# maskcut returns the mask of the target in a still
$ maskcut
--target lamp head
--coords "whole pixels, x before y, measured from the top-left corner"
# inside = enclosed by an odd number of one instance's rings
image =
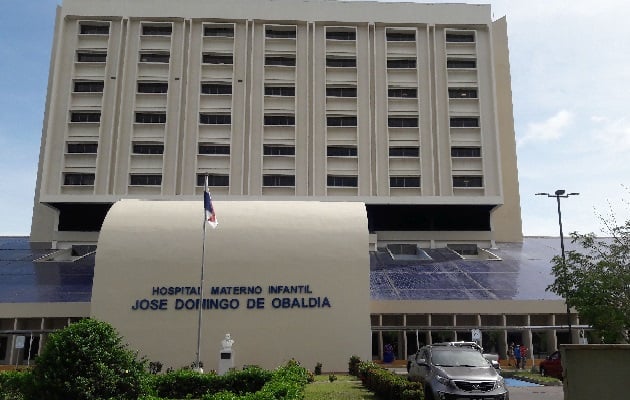
[[[560,190],[556,190],[555,193],[556,196],[560,196],[565,194],[566,191],[561,189]]]

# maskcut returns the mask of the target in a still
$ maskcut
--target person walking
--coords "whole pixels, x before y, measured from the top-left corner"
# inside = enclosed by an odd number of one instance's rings
[[[528,348],[524,345],[520,347],[521,359],[521,368],[524,369],[526,368],[527,358]]]
[[[516,368],[519,369],[521,364],[521,353],[520,346],[517,344],[514,349],[514,355],[516,362]]]
[[[509,344],[507,351],[508,365],[509,367],[513,366],[514,358],[514,344],[513,342]]]

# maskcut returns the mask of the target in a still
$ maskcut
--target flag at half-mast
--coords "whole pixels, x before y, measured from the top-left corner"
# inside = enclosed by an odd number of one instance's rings
[[[208,188],[208,177],[206,174],[205,178],[204,191],[204,218],[207,223],[213,228],[217,227],[218,223],[215,212],[213,207],[211,195]]]

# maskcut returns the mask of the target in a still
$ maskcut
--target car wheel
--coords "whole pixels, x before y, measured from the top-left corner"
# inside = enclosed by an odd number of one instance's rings
[[[544,367],[540,367],[540,375],[543,376],[547,376],[547,375],[546,371]]]

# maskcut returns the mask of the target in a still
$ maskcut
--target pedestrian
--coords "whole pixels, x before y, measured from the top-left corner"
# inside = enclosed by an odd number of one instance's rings
[[[524,369],[526,368],[527,358],[528,348],[524,345],[520,347],[521,359],[521,368]]]
[[[519,369],[521,364],[521,353],[520,346],[517,344],[514,349],[514,357],[516,361],[516,368]]]
[[[514,358],[514,342],[510,343],[507,350],[508,366],[513,366]]]

